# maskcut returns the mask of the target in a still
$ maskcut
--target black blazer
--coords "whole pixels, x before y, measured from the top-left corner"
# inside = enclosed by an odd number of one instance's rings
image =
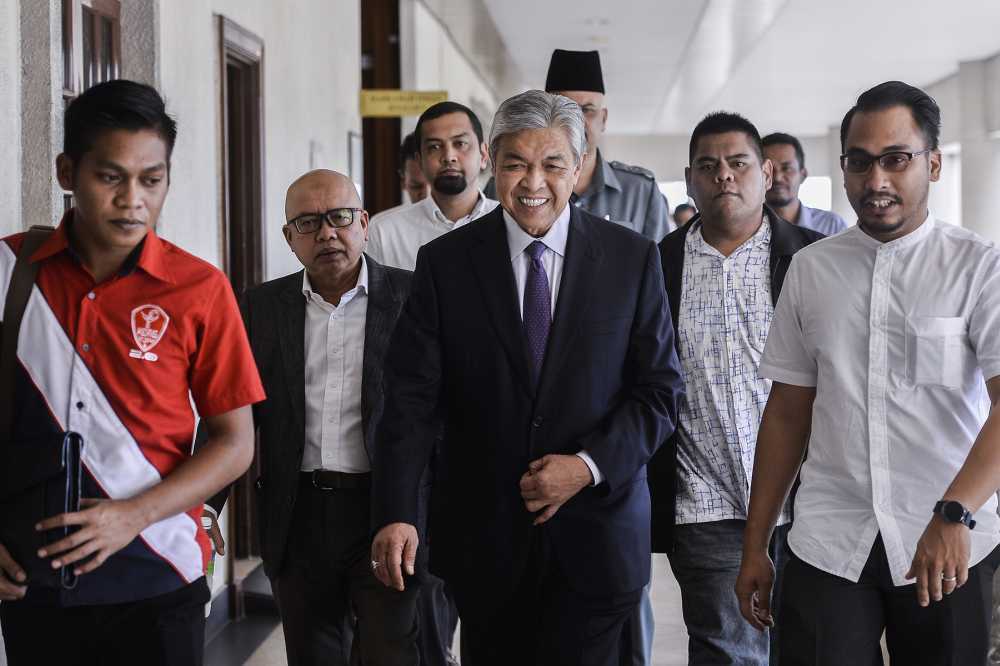
[[[497,210],[422,247],[418,256],[412,291],[392,339],[386,363],[386,410],[379,432],[375,465],[375,522],[380,526],[395,522],[414,523],[420,473],[431,455],[443,419],[443,463],[436,468],[429,528],[432,541],[430,569],[453,585],[459,598],[469,605],[493,606],[509,596],[521,574],[534,539],[543,534],[569,581],[589,594],[611,595],[639,589],[650,579],[649,502],[644,466],[654,451],[673,432],[681,381],[656,245],[633,232],[572,207],[561,286],[538,388],[532,384],[502,210]],[[546,524],[536,529],[520,495],[519,481],[531,461],[550,453],[570,454],[588,450],[605,478],[601,486],[581,490]]]
[[[305,367],[304,346],[305,298],[302,292],[303,271],[264,283],[247,291],[241,300],[241,309],[251,345],[268,399],[253,406],[254,422],[260,438],[261,477],[256,481],[263,564],[268,577],[272,577],[280,571],[285,554],[297,492],[305,439]],[[366,450],[374,463],[376,427],[383,411],[383,360],[390,336],[409,291],[411,272],[383,266],[367,256],[369,286],[362,375],[362,425]]]
[[[676,437],[671,437],[667,444],[661,448],[649,463],[649,484],[652,501],[652,530],[653,552],[671,552],[676,502],[677,446]],[[799,250],[824,236],[818,232],[792,224],[782,219],[769,207],[765,205],[764,211],[772,230],[770,253],[771,294],[772,302],[776,304],[793,255]],[[700,216],[695,215],[687,224],[668,235],[658,244],[672,316],[673,326],[676,330],[682,287],[686,236]]]

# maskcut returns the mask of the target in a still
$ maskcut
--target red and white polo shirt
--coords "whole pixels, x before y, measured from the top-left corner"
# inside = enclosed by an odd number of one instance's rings
[[[72,210],[31,259],[41,263],[36,284],[24,314],[18,344],[19,359],[13,437],[33,438],[70,430],[84,436],[85,497],[129,498],[155,485],[191,456],[195,419],[192,401],[201,417],[217,415],[263,400],[265,396],[229,280],[219,270],[150,232],[116,275],[97,285],[68,245],[67,229],[72,223]],[[201,504],[185,512],[149,526],[131,543],[95,571],[81,577],[75,590],[61,591],[57,602],[63,605],[117,603],[138,600],[173,591],[202,577],[210,550],[207,538],[200,526]],[[15,234],[0,244],[0,299],[5,297],[24,234]],[[28,599],[42,600],[29,588]]]

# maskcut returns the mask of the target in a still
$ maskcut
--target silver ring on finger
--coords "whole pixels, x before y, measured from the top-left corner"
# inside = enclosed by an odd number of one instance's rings
[[[372,559],[371,563],[371,567],[373,571],[376,571],[381,564],[381,562]]]
[[[941,578],[943,582],[956,582],[957,580],[957,576],[953,576],[949,577],[945,576],[942,572]]]

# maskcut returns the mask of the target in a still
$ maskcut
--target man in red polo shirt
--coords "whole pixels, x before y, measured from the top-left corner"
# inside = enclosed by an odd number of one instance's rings
[[[31,259],[41,265],[20,329],[12,438],[30,440],[71,430],[84,438],[83,506],[80,511],[44,518],[38,530],[76,525],[78,530],[38,552],[56,567],[71,566],[80,577],[74,590],[33,586],[7,549],[0,546],[0,620],[10,664],[202,664],[205,604],[209,594],[203,573],[210,546],[200,522],[203,500],[244,472],[254,455],[250,405],[263,399],[263,391],[230,284],[219,270],[156,236],[156,223],[167,193],[176,126],[155,89],[128,81],[113,81],[93,87],[72,102],[66,110],[64,151],[57,160],[59,182],[74,194],[75,205]],[[7,291],[23,233],[0,241],[0,296]],[[209,441],[191,455],[195,417],[192,403],[208,428]]]

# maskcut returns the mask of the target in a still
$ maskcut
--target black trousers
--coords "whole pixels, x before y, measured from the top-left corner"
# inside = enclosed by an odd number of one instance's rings
[[[456,590],[460,617],[461,663],[465,666],[619,666],[622,628],[639,600],[641,590],[611,597],[592,597],[576,590],[586,589],[588,581],[574,581],[572,587],[553,557],[543,530],[538,530],[526,570],[513,595],[498,608],[488,612],[482,610],[481,595],[475,590]]]
[[[452,645],[458,621],[458,613],[453,596],[447,584],[438,577],[429,574],[420,583],[419,608],[419,617],[420,629],[419,640],[422,666],[448,666],[450,662]]]
[[[418,627],[417,610],[418,582],[407,578],[406,590],[402,593],[383,586],[371,572],[370,489],[320,490],[304,475],[300,485],[283,569],[271,582],[282,621],[289,666],[348,666],[417,666],[420,662],[417,643]],[[349,625],[352,615],[357,617],[356,626]]]
[[[992,582],[1000,557],[1000,547],[970,570],[967,584],[925,608],[919,607],[914,584],[898,588],[893,585],[883,542],[879,535],[857,584],[807,565],[792,553],[785,570],[782,607],[781,666],[866,666],[883,664],[879,640],[884,630],[891,663],[909,666],[973,666],[986,664],[992,608]]]
[[[3,602],[0,606],[0,619],[9,666],[38,666],[42,665],[79,666],[201,666],[203,662],[205,619],[205,605],[210,597],[206,582],[202,579],[171,593],[136,602],[92,606],[60,607],[28,604],[21,602]]]

